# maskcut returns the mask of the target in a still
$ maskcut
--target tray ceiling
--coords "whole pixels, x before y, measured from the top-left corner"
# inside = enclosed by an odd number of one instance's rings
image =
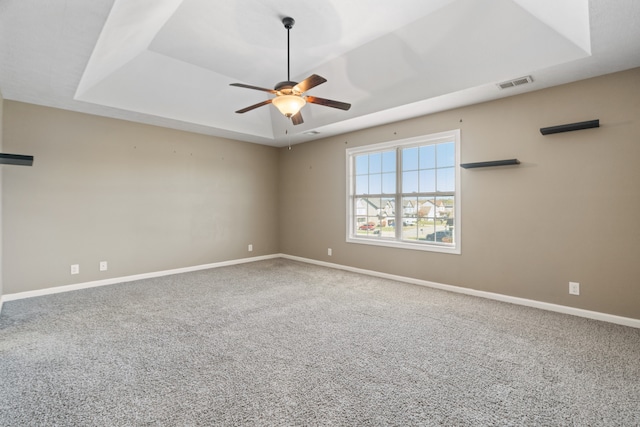
[[[291,0],[245,0],[229,2],[205,0],[106,0],[51,2],[31,0],[6,0],[0,3],[0,88],[5,98],[269,145],[281,146],[493,99],[640,66],[640,2],[629,0],[432,0],[405,0],[399,9],[382,0],[303,2]],[[266,100],[271,94],[228,86],[236,82],[270,88],[287,77],[286,32],[280,20],[287,15],[297,20],[291,32],[291,77],[298,82],[315,72],[329,81],[309,91],[311,95],[352,103],[349,112],[310,104],[303,108],[304,124],[295,127],[271,105],[240,115],[233,111]],[[533,83],[502,90],[497,83],[531,74]]]

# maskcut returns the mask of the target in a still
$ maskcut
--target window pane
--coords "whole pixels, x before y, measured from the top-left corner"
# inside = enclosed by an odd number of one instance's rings
[[[418,169],[418,157],[419,151],[417,146],[412,148],[407,148],[402,150],[402,167],[403,171],[416,170]]]
[[[385,238],[395,238],[395,198],[381,198],[380,223],[380,237]]]
[[[386,221],[386,223],[381,224],[379,236],[382,238],[391,239],[395,239],[396,235],[395,226],[395,220],[391,219]]]
[[[376,227],[377,221],[377,217],[366,217],[366,221],[358,223],[358,227],[356,231],[357,234],[363,236],[369,236],[369,235],[373,236],[380,233],[375,233],[378,228]]]
[[[414,193],[418,192],[418,171],[413,171],[409,172],[403,172],[403,180],[402,184],[403,188],[403,193]]]
[[[395,219],[395,198],[381,198],[381,216],[388,219],[392,223]]]
[[[435,156],[435,145],[429,145],[427,146],[423,146],[419,148],[419,159],[420,169],[428,169],[436,167]]]
[[[377,217],[381,208],[381,199],[379,198],[368,198],[368,215],[372,217]]]
[[[368,155],[361,155],[355,157],[355,174],[358,175],[367,174],[368,172]]]
[[[454,240],[454,233],[453,229],[450,230],[437,225],[434,231],[426,235],[426,240],[429,242],[434,242],[448,244],[453,244]]]
[[[395,172],[396,170],[396,152],[394,151],[388,151],[383,153],[382,154],[382,172]]]
[[[368,175],[363,175],[361,176],[356,176],[356,188],[355,190],[356,194],[367,194],[369,193],[368,188]]]
[[[418,240],[426,240],[426,235],[431,232],[432,232],[433,228],[435,212],[435,204],[434,199],[428,198],[419,198],[418,201]]]
[[[419,199],[418,202],[418,213],[417,211],[418,217],[424,219],[433,219],[435,210],[435,204],[433,199]]]
[[[444,225],[452,228],[454,224],[453,223],[455,208],[454,210],[455,200],[453,196],[444,196],[442,197],[437,197],[436,201],[438,212],[438,216]]]
[[[415,219],[408,218],[407,221],[403,220],[402,237],[403,240],[408,240],[417,241],[418,235],[418,225]]]
[[[436,227],[435,222],[432,220],[425,220],[423,224],[421,226],[419,232],[419,239],[422,240],[427,241],[431,241],[428,239],[431,239],[435,237],[431,235],[435,232]]]
[[[435,192],[436,188],[436,178],[435,169],[428,170],[419,170],[419,191],[423,193],[426,192]]]
[[[366,199],[361,198],[357,198],[355,201],[355,209],[357,220],[356,222],[361,223],[362,223],[366,222],[367,210],[367,203]]]
[[[396,177],[395,172],[393,173],[384,173],[382,176],[382,193],[387,194],[394,194],[396,191]]]
[[[369,176],[369,194],[380,194],[382,191],[382,175],[380,174],[372,174],[370,175]]]
[[[426,236],[426,241],[453,245],[454,240],[454,220],[453,216],[454,208],[454,198],[450,196],[436,198],[435,203],[435,217],[433,230]]]
[[[413,197],[404,197],[402,200],[402,207],[403,211],[402,213],[403,217],[415,217],[417,214],[417,198]]]
[[[380,228],[381,218],[383,218],[384,209],[383,205],[385,202],[383,198],[360,198],[357,211],[358,215],[356,222],[356,235],[363,237],[379,237],[380,233]]]
[[[439,168],[451,166],[455,166],[455,146],[454,142],[438,144],[436,148],[437,156],[437,167]]]
[[[447,168],[439,169],[437,171],[437,190],[443,192],[447,191],[455,192],[455,170],[452,166]]]
[[[376,153],[374,154],[370,154],[369,157],[369,173],[380,173],[382,170],[382,154],[380,153]]]

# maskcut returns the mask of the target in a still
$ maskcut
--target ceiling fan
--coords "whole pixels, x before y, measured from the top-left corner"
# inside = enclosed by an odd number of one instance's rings
[[[282,22],[287,30],[287,81],[280,82],[275,85],[274,89],[270,89],[239,83],[232,83],[231,86],[241,87],[251,89],[263,91],[276,95],[275,97],[239,110],[235,112],[241,114],[252,110],[261,106],[271,104],[275,105],[282,114],[291,119],[295,126],[304,122],[300,111],[306,102],[340,109],[345,111],[350,109],[351,104],[302,94],[328,80],[315,74],[298,83],[290,80],[290,61],[289,32],[295,22],[293,18],[289,17],[284,17]]]

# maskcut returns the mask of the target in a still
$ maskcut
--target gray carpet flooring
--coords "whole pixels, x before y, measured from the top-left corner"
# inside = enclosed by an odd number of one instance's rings
[[[8,302],[0,315],[0,426],[148,426],[246,425],[453,426],[631,426],[640,424],[640,330],[627,327],[481,299],[283,259],[271,260]]]

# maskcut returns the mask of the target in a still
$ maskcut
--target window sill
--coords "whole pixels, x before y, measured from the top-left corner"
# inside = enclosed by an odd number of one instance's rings
[[[461,253],[459,244],[456,246],[452,246],[440,245],[436,243],[431,244],[429,243],[419,243],[401,242],[394,240],[375,239],[352,237],[347,237],[346,242],[349,243],[361,244],[387,247],[403,249],[424,251],[460,255]]]

